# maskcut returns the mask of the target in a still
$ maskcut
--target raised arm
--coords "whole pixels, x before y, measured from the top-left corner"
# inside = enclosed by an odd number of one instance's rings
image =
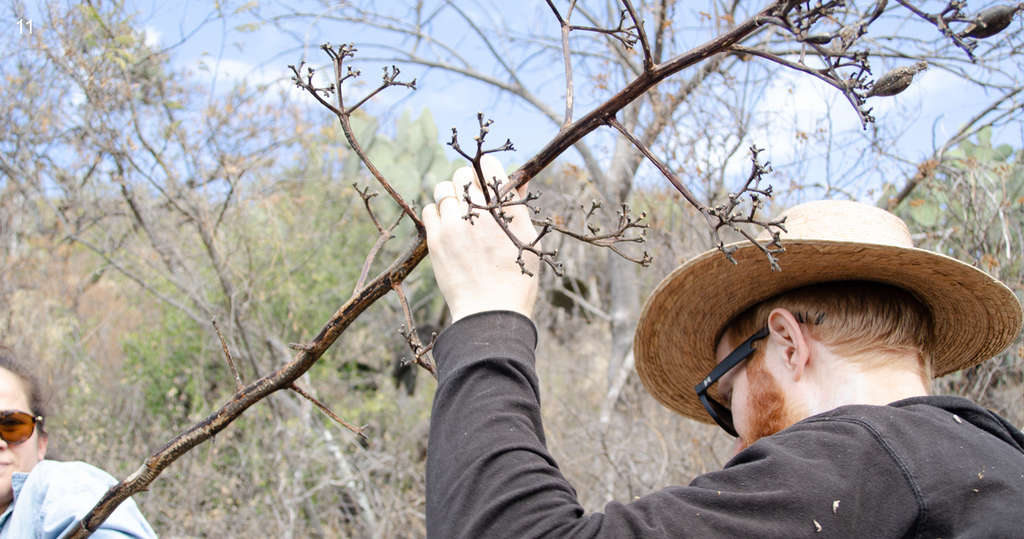
[[[441,211],[431,204],[423,212],[435,276],[456,321],[437,338],[433,351],[438,370],[438,386],[433,405],[427,460],[427,534],[429,538],[585,538],[806,536],[816,534],[816,524],[836,536],[875,536],[872,530],[893,528],[893,522],[913,521],[916,509],[908,486],[893,460],[858,423],[837,423],[824,429],[797,426],[752,445],[722,470],[701,476],[687,486],[671,486],[626,504],[610,502],[601,513],[585,514],[574,491],[547,450],[541,415],[541,399],[534,357],[538,331],[528,317],[537,294],[537,278],[525,276],[516,262],[517,250],[500,227],[482,209],[472,225],[462,218],[469,208],[462,198],[462,186],[474,176],[465,168],[436,190]],[[524,240],[532,232],[525,207],[509,207],[517,235]],[[860,493],[862,470],[872,470],[876,490],[894,494],[894,500]],[[497,160],[486,160],[485,174],[505,178]],[[863,511],[834,511],[834,501],[843,500],[844,508],[858,504]],[[859,522],[857,514],[876,515],[870,522]],[[841,458],[833,459],[836,447],[845,448]],[[527,270],[537,272],[537,258]],[[481,195],[471,187],[471,196]]]

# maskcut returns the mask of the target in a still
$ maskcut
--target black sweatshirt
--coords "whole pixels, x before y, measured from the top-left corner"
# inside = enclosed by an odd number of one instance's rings
[[[434,349],[439,381],[433,407],[427,462],[427,533],[429,538],[702,537],[983,538],[1024,537],[1024,436],[1004,420],[964,398],[944,396],[910,398],[884,406],[849,405],[804,420],[779,433],[756,442],[730,460],[722,470],[698,476],[687,486],[672,486],[625,504],[611,502],[602,513],[585,515],[572,488],[547,450],[542,426],[538,382],[534,367],[535,327],[529,319],[512,312],[490,312],[470,316],[452,325],[437,339]]]

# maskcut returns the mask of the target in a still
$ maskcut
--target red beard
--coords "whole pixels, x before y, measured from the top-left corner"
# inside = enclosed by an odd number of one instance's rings
[[[749,391],[748,395],[749,403],[749,408],[752,412],[746,435],[742,440],[741,450],[752,444],[762,437],[770,436],[797,422],[800,416],[787,401],[778,383],[766,367],[762,357],[748,362],[746,369]]]

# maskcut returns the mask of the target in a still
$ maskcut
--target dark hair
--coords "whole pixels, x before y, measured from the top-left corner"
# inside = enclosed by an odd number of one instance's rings
[[[10,348],[0,345],[0,368],[7,370],[20,380],[29,404],[31,414],[47,418],[46,403],[44,388],[39,379],[31,369],[16,359],[14,353]],[[37,424],[41,434],[46,435],[45,422]]]

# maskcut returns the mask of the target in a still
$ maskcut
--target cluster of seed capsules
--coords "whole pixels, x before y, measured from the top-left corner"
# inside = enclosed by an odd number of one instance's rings
[[[1024,5],[1011,6],[1007,5],[997,5],[985,9],[978,13],[974,20],[966,29],[956,36],[962,39],[967,38],[982,39],[994,36],[1006,29],[1011,24],[1016,13],[1021,10]],[[865,97],[882,96],[895,96],[908,88],[913,80],[914,76],[928,69],[928,62],[920,61],[911,66],[901,66],[890,70],[881,76],[866,92]]]

